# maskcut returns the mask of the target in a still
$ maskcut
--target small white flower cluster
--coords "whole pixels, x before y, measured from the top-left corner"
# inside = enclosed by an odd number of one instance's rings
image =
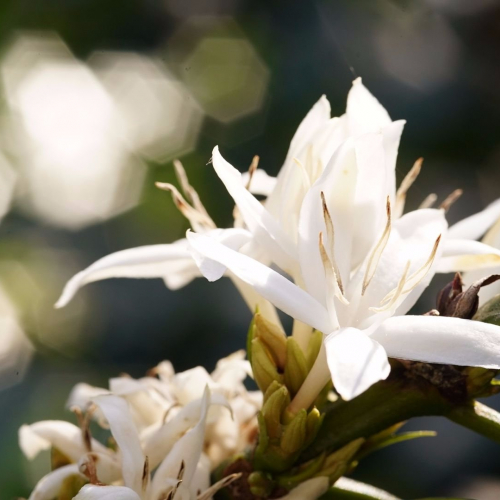
[[[68,478],[75,475],[91,482],[74,498],[83,499],[100,499],[105,498],[154,500],[167,499],[209,499],[215,491],[236,477],[231,476],[210,487],[210,474],[222,461],[247,447],[256,436],[256,415],[262,404],[262,394],[258,391],[247,391],[243,382],[250,373],[249,363],[243,359],[245,352],[241,351],[219,361],[211,375],[202,366],[176,374],[170,362],[163,362],[153,369],[150,375],[140,379],[123,376],[110,380],[109,390],[82,384],[75,386],[68,399],[68,407],[80,415],[81,427],[65,421],[43,421],[21,427],[19,434],[21,449],[30,460],[44,449],[53,448],[67,460],[68,464],[54,470],[41,479],[30,496],[30,500],[51,500],[56,497]],[[90,415],[104,428],[109,428],[117,446],[117,450],[106,446],[90,436],[88,422]]]

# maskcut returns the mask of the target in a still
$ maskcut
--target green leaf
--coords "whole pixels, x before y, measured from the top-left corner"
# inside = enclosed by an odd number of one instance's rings
[[[387,492],[372,486],[347,478],[341,477],[330,490],[320,497],[320,500],[402,500]]]
[[[360,454],[356,457],[358,460],[365,457],[373,452],[395,444],[407,441],[424,437],[434,437],[438,434],[434,431],[412,431],[399,434],[394,434],[386,438],[387,439],[377,441],[372,443],[368,442],[366,448],[362,449]]]

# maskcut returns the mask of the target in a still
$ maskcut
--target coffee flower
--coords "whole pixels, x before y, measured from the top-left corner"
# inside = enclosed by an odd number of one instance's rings
[[[55,448],[65,459],[67,464],[51,472],[39,481],[29,500],[53,499],[71,476],[89,479],[89,475],[95,467],[95,480],[107,484],[122,482],[129,488],[125,475],[138,474],[138,461],[147,459],[149,470],[161,470],[162,464],[172,453],[178,442],[198,426],[197,439],[202,439],[203,454],[195,458],[202,471],[203,484],[208,485],[207,475],[224,460],[245,449],[254,438],[256,427],[256,414],[261,406],[262,393],[247,391],[243,383],[250,369],[241,351],[219,361],[211,375],[200,367],[175,374],[170,362],[163,362],[153,369],[151,375],[138,380],[125,376],[110,380],[110,390],[79,384],[73,389],[67,405],[81,415],[82,429],[65,421],[43,421],[21,427],[19,435],[21,447],[26,456],[31,459],[44,449]],[[90,437],[87,423],[90,415],[104,427],[110,427],[120,449],[116,452]],[[132,469],[128,465],[127,450],[132,446],[138,457]],[[111,490],[94,485],[85,490],[86,495],[95,492],[103,495]],[[123,426],[135,436],[131,442],[120,440]],[[194,458],[184,457],[185,465]],[[204,390],[205,386],[210,392],[210,398]],[[135,494],[142,494],[133,486]],[[202,489],[198,484],[195,490]],[[205,405],[211,408],[205,411]]]
[[[297,283],[301,283],[299,259],[299,218],[306,195],[323,173],[332,156],[347,139],[357,142],[354,153],[360,169],[356,175],[352,215],[350,259],[353,269],[361,263],[378,233],[380,225],[386,222],[385,199],[389,197],[394,221],[402,215],[407,191],[419,173],[421,162],[417,162],[396,192],[395,167],[400,137],[405,123],[401,120],[393,122],[387,112],[362,84],[361,79],[356,79],[348,96],[346,114],[331,119],[329,102],[324,96],[316,103],[299,126],[293,138],[284,164],[277,178],[270,177],[254,163],[248,173],[241,175],[215,158],[214,167],[238,205],[234,229],[218,229],[201,202],[179,162],[173,162],[183,194],[170,184],[159,185],[171,192],[175,203],[197,233],[206,234],[267,264],[273,262],[291,275]],[[202,274],[191,257],[187,241],[182,239],[171,244],[146,246],[120,251],[104,257],[76,275],[69,281],[56,305],[61,308],[69,302],[81,286],[91,282],[114,277],[145,278],[162,278],[170,289],[180,288]],[[476,241],[500,215],[500,202],[473,216],[474,224],[460,223],[448,230],[447,238],[443,238],[437,272],[464,271],[486,266],[500,256],[500,252]],[[239,280],[229,274],[253,311],[256,306],[270,319],[280,322],[274,310]],[[267,197],[263,206],[251,193]],[[249,232],[240,230],[242,224],[248,228]],[[300,331],[300,324],[295,324],[295,330]],[[332,217],[337,218],[332,206]]]

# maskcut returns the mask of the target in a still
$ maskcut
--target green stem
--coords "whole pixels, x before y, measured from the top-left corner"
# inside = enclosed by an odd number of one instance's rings
[[[446,416],[451,420],[484,436],[500,444],[500,415],[499,413],[483,404],[476,401],[471,401],[470,404],[453,408]]]
[[[443,416],[459,424],[500,443],[500,414],[484,405],[474,401],[454,402],[444,396],[430,384],[395,377],[386,381],[380,382],[356,398],[350,401],[337,401],[327,409],[322,427],[315,440],[300,457],[300,461],[306,461],[324,452],[329,453],[360,437],[368,438],[396,424],[417,416]]]

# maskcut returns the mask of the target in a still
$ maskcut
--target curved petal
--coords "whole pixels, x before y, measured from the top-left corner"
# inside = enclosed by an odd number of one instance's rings
[[[282,500],[313,500],[317,499],[328,490],[329,486],[329,482],[328,477],[318,477],[316,478],[310,479],[300,484],[292,490],[286,495],[280,498]]]
[[[217,174],[234,200],[248,228],[254,236],[267,250],[273,259],[283,270],[293,270],[296,259],[296,251],[295,244],[284,232],[279,224],[265,208],[244,186],[241,180],[241,173],[228,163],[222,156],[216,146],[213,151],[212,163]]]
[[[31,494],[28,500],[52,500],[57,497],[64,482],[69,477],[75,475],[85,477],[79,472],[77,464],[71,464],[59,468],[49,473],[38,482]]]
[[[335,388],[344,400],[350,400],[363,392],[376,382],[386,379],[390,372],[390,366],[384,348],[365,333],[355,328],[345,328],[326,337],[325,342],[327,361]]]
[[[122,458],[122,465],[123,479],[126,486],[134,491],[140,496],[143,491],[143,474],[145,459],[139,439],[136,427],[132,419],[128,405],[126,401],[120,397],[112,395],[102,395],[94,398],[94,401],[102,411],[108,422],[113,436],[120,450]]]
[[[144,246],[115,252],[100,259],[84,270],[75,275],[66,285],[61,296],[54,307],[60,308],[69,303],[79,289],[86,284],[96,281],[111,278],[165,278],[166,282],[178,287],[182,286],[191,280],[196,267],[189,252],[187,240],[183,239],[171,244]]]
[[[151,498],[158,498],[164,489],[168,480],[177,477],[181,468],[184,468],[183,477],[183,482],[187,485],[189,485],[197,469],[200,458],[203,448],[205,433],[205,426],[210,400],[210,392],[207,386],[201,402],[200,417],[198,423],[175,443],[170,452],[164,460],[159,466],[154,476],[151,486]]]
[[[500,368],[500,326],[475,321],[449,317],[429,316],[397,316],[386,320],[372,333],[371,338],[383,346],[390,357],[433,363],[442,363],[463,366],[476,366],[496,369]]]
[[[199,399],[186,404],[173,419],[163,425],[144,440],[144,453],[149,459],[151,469],[154,469],[170,452],[175,443],[192,427],[199,421],[202,410],[203,401]],[[213,393],[210,398],[210,404],[224,406],[230,409],[228,402],[221,394]]]
[[[116,486],[107,486],[85,485],[74,498],[74,500],[141,500],[140,496],[128,487]]]
[[[290,281],[266,266],[217,242],[212,238],[204,235],[188,232],[188,239],[195,250],[206,257],[224,265],[240,279],[251,286],[261,295],[287,314],[322,331],[329,331],[331,327],[327,311],[318,301]]]
[[[464,239],[450,239],[448,234],[443,246],[443,253],[437,264],[437,271],[442,273],[472,271],[476,269],[484,269],[494,267],[500,265],[500,250],[480,242]]]
[[[319,133],[328,123],[330,119],[330,105],[326,97],[322,96],[319,100],[308,113],[299,126],[292,140],[284,163],[278,174],[276,186],[266,201],[266,207],[272,215],[278,218],[281,216],[282,212],[281,208],[287,195],[287,191],[293,183],[290,180],[297,177],[297,166],[294,161],[294,158],[300,158],[302,152],[310,146]]]
[[[356,136],[367,133],[376,133],[381,131],[385,127],[391,124],[392,121],[388,113],[375,97],[371,94],[363,84],[361,78],[357,78],[353,83],[347,99],[347,114],[351,135]]]
[[[19,430],[19,444],[21,449],[28,459],[32,459],[42,451],[52,447],[56,448],[67,457],[71,460],[75,462],[84,454],[88,451],[84,442],[80,428],[66,421],[57,421],[42,421],[29,425],[23,425]],[[91,444],[93,451],[110,454],[109,450],[93,438]]]
[[[463,219],[450,227],[447,235],[451,238],[462,238],[475,240],[481,237],[497,220],[500,216],[500,199],[497,199],[489,205],[482,211]]]

